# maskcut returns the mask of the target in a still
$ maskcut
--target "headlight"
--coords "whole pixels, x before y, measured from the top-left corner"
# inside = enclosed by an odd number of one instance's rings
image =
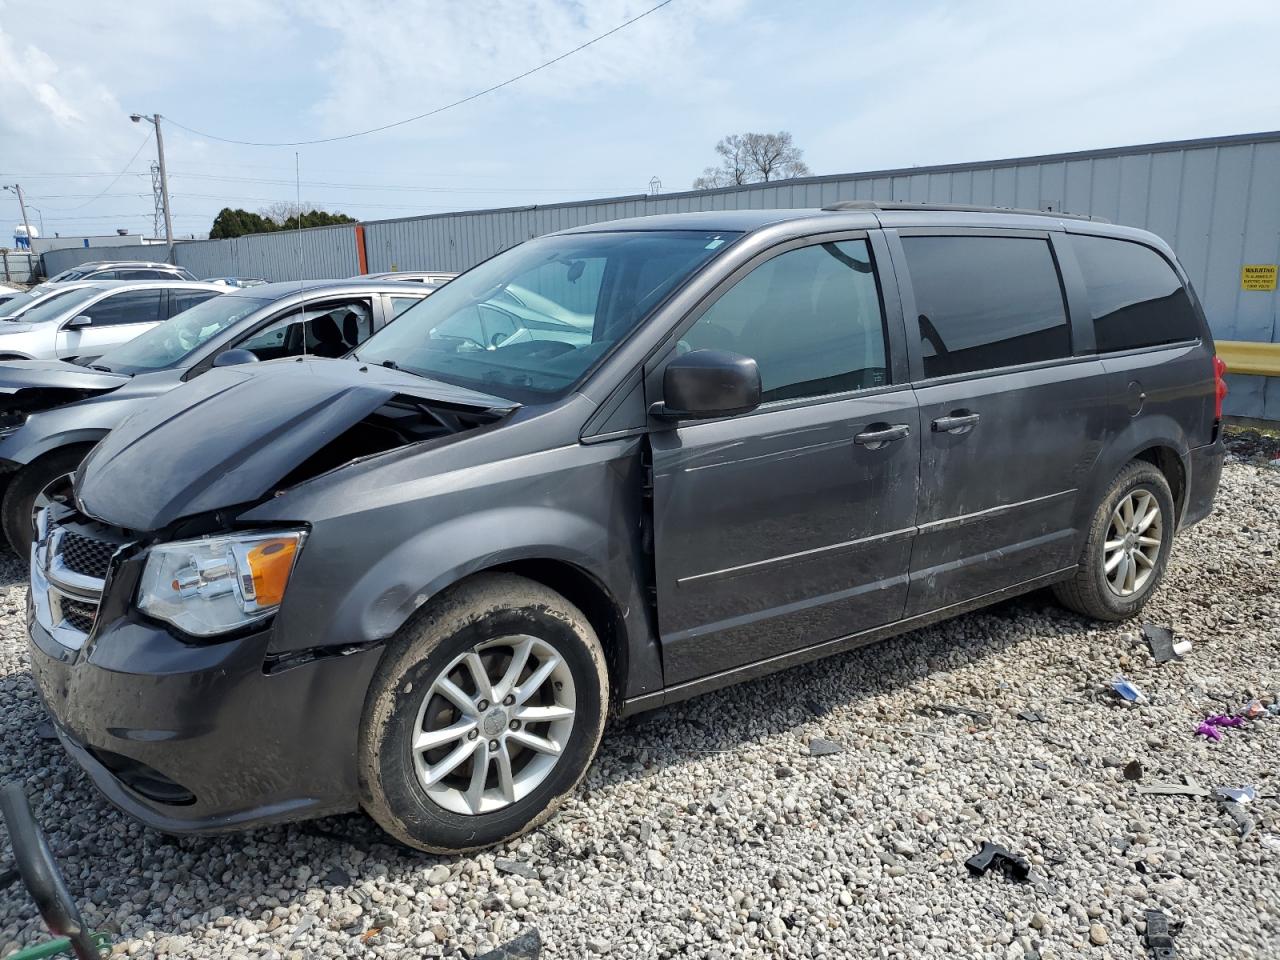
[[[210,636],[243,627],[268,617],[279,608],[297,555],[306,537],[304,530],[209,537],[156,545],[150,549],[139,590],[139,610],[195,636]]]

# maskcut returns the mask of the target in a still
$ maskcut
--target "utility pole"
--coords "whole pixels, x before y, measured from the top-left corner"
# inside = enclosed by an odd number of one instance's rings
[[[159,238],[164,220],[164,201],[161,186],[159,168],[158,163],[151,163],[150,168],[153,191],[153,224],[152,237]]]
[[[145,119],[153,124],[155,132],[157,145],[160,187],[163,206],[165,229],[165,236],[169,259],[173,260],[173,240],[172,221],[167,179],[167,175],[161,126],[161,115],[157,113],[150,117],[136,113],[129,116],[132,121],[138,123]]]
[[[26,211],[26,207],[20,184],[16,184],[4,187],[16,193],[20,205],[20,209],[29,250],[33,250],[31,230]]]

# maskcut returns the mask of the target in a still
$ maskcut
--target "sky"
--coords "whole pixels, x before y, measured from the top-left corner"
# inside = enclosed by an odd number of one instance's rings
[[[176,236],[202,236],[224,205],[252,210],[295,198],[299,173],[302,200],[364,220],[645,193],[656,176],[665,192],[683,191],[715,159],[714,145],[725,133],[789,130],[815,175],[990,159],[1280,129],[1280,58],[1275,52],[1280,6],[1272,0],[1209,3],[1076,0],[1070,5],[1004,0],[865,2],[861,0],[674,0],[630,26],[522,80],[433,117],[367,136],[299,147],[239,146],[207,137],[274,143],[340,136],[432,110],[526,72],[652,8],[659,0],[306,0],[234,0],[181,4],[0,0],[0,184],[22,184],[32,223],[48,235],[152,233],[151,124],[130,122],[129,113],[161,114]],[[20,221],[15,194],[0,191],[0,238]]]

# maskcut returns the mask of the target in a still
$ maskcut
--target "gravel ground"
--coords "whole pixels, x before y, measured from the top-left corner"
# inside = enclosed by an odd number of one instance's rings
[[[1244,450],[1228,465],[1216,514],[1179,539],[1168,579],[1146,614],[1194,643],[1185,660],[1157,665],[1130,625],[1103,626],[1068,614],[1040,594],[855,652],[611,725],[594,768],[575,798],[544,829],[491,853],[455,859],[415,855],[386,843],[368,821],[357,815],[218,839],[171,839],[141,828],[111,809],[58,747],[35,734],[41,711],[25,664],[22,572],[11,556],[0,562],[0,639],[1,779],[23,778],[91,926],[110,931],[128,956],[280,958],[474,956],[536,928],[546,957],[776,957],[853,956],[1138,957],[1145,909],[1161,909],[1176,924],[1178,957],[1273,958],[1280,943],[1280,718],[1258,719],[1212,743],[1193,734],[1200,720],[1280,690],[1280,597],[1275,550],[1280,549],[1280,471]],[[1213,799],[1140,794],[1140,784],[1179,782],[1186,775],[1207,787],[1257,785],[1249,837]],[[963,863],[986,838],[1024,854],[1035,868],[1032,882],[968,874]],[[39,922],[17,885],[0,891],[0,956],[36,935]],[[1123,673],[1146,693],[1146,703],[1123,704],[1108,688]],[[934,704],[972,709],[991,718],[933,711]],[[1137,759],[1141,783],[1127,781],[1123,767]],[[1018,719],[1026,709],[1042,712],[1045,723]]]

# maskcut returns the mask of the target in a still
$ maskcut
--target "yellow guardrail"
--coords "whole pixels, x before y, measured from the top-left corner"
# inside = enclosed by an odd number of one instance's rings
[[[1228,374],[1241,374],[1280,377],[1280,343],[1236,341],[1215,341],[1217,355],[1226,365]]]

